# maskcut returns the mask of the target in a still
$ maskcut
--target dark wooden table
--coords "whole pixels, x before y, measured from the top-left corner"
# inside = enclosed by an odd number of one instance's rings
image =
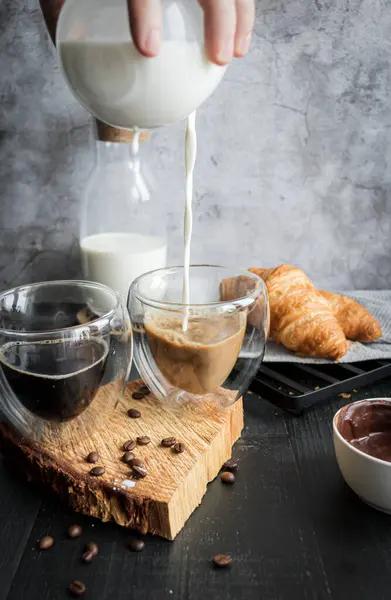
[[[240,458],[240,471],[234,486],[224,486],[219,479],[211,483],[203,502],[173,543],[147,536],[145,552],[138,554],[130,552],[126,547],[132,536],[131,532],[70,513],[53,498],[45,497],[3,466],[0,470],[0,600],[43,600],[67,598],[67,585],[74,579],[81,579],[87,586],[86,598],[93,600],[290,600],[321,599],[389,600],[391,596],[391,518],[364,505],[343,483],[334,456],[331,433],[331,423],[334,412],[347,401],[339,398],[311,409],[303,417],[292,417],[252,394],[245,400],[245,428],[242,438],[234,447],[234,456]],[[80,560],[83,543],[90,540],[99,542],[100,552],[92,564],[84,565]],[[391,392],[391,379],[356,393],[355,398],[385,396]],[[213,554],[231,552],[234,558],[232,568],[226,571],[213,569],[210,560]],[[45,552],[36,551],[36,543],[45,533],[55,537],[55,547]],[[68,525],[80,523],[85,530],[82,538],[70,541],[65,535]]]

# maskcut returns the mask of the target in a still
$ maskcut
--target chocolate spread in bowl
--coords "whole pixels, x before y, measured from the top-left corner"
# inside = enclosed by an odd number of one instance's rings
[[[337,427],[338,431],[347,442],[359,450],[373,457],[386,461],[391,462],[391,401],[385,400],[364,400],[350,404],[342,409],[338,418]]]

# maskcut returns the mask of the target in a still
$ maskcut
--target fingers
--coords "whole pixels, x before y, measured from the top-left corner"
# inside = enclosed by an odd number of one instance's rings
[[[240,57],[244,56],[249,50],[251,39],[251,33],[254,25],[255,15],[255,4],[254,0],[198,0],[205,13],[205,43],[209,59],[214,62],[221,65],[226,64],[232,60],[233,56]]]
[[[151,57],[155,56],[159,53],[162,39],[161,10],[160,0],[127,0],[128,6],[130,26],[132,35],[134,42],[140,53],[146,56]]]
[[[254,0],[236,0],[237,22],[236,29],[234,53],[235,57],[242,57],[247,53],[250,47],[252,30],[254,25],[255,17],[255,5]]]
[[[205,25],[205,43],[208,56],[210,60],[220,65],[226,64],[230,62],[234,54],[236,25],[236,11],[235,0],[199,0],[200,4],[204,11],[205,15],[204,21]]]
[[[255,0],[198,0],[205,13],[205,43],[209,59],[221,65],[229,63],[234,56],[240,57],[245,55],[249,50],[251,39],[251,34],[255,17]],[[152,57],[159,53],[162,39],[161,10],[160,0],[127,0],[129,13],[129,18],[132,35],[137,48],[143,55]]]

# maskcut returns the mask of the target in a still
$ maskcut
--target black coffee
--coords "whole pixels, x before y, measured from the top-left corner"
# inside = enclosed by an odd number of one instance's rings
[[[81,413],[89,406],[102,382],[108,350],[107,344],[101,339],[93,338],[89,340],[66,340],[35,342],[9,342],[0,349],[0,365],[11,389],[18,399],[29,411],[42,418],[53,421],[65,421],[73,418]]]

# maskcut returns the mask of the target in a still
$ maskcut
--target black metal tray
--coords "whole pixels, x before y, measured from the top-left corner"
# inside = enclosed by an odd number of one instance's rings
[[[365,361],[352,364],[327,364],[279,363],[263,363],[257,373],[250,386],[250,390],[282,409],[294,414],[299,415],[305,409],[319,402],[342,393],[348,393],[360,387],[377,381],[391,374],[391,360],[375,360],[373,361]]]

